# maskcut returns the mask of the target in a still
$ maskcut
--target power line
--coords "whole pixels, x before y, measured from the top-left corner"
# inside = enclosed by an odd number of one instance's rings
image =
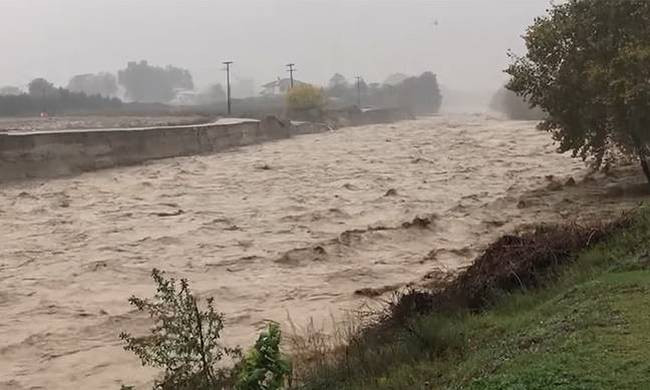
[[[221,63],[225,65],[226,65],[227,85],[227,109],[228,115],[231,115],[231,95],[230,74],[230,65],[234,62],[232,61],[225,61]]]

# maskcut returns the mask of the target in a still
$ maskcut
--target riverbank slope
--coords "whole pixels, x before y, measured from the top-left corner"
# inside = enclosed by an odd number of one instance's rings
[[[364,355],[363,359],[342,359],[333,365],[322,365],[305,388],[370,389],[603,389],[638,389],[650,387],[650,208],[642,205],[621,225],[610,227],[599,243],[592,246],[587,239],[587,248],[558,258],[559,265],[545,266],[546,277],[534,276],[536,281],[544,280],[536,287],[530,287],[530,275],[520,271],[516,279],[522,281],[520,286],[507,291],[497,288],[485,294],[487,301],[483,308],[476,310],[461,306],[452,310],[436,308],[428,314],[410,316],[381,338],[389,342],[368,345],[367,340],[349,349],[345,356]]]

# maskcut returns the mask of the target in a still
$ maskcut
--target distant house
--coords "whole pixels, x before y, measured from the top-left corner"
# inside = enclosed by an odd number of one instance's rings
[[[275,81],[271,82],[263,85],[262,86],[261,96],[275,96],[279,95],[286,94],[289,89],[291,85],[291,81],[288,77],[283,79],[279,78]],[[294,86],[308,84],[294,79]]]

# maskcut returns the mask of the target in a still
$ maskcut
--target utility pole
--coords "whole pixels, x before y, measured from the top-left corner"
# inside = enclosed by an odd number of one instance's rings
[[[234,62],[232,61],[224,61],[223,64],[226,65],[227,83],[227,109],[228,115],[231,115],[231,95],[230,74],[230,65]]]
[[[295,65],[294,63],[290,63],[286,65],[288,67],[288,71],[290,75],[290,88],[292,89],[294,86],[294,81],[293,74],[295,71],[294,67]]]
[[[47,103],[45,99],[45,86],[43,86],[41,92],[43,93],[41,93],[43,108],[41,115],[42,116],[47,114]]]
[[[357,98],[358,107],[361,108],[361,85],[362,77],[360,76],[356,76],[355,79],[356,79],[357,95],[358,100]]]

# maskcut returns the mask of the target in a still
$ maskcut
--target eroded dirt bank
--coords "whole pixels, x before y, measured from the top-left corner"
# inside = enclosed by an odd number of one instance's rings
[[[120,379],[142,385],[151,377],[130,354],[122,351],[117,335],[123,330],[146,330],[147,320],[133,313],[125,300],[132,294],[148,296],[153,292],[149,274],[152,267],[162,268],[175,276],[188,278],[198,293],[215,296],[217,307],[227,315],[226,342],[248,344],[265,319],[284,320],[288,313],[298,325],[313,317],[318,322],[364,302],[355,290],[382,291],[411,282],[419,282],[434,270],[453,270],[466,265],[483,246],[502,233],[529,223],[611,216],[643,199],[643,190],[618,191],[616,185],[643,182],[635,166],[585,180],[588,171],[581,162],[556,153],[548,135],[534,129],[534,123],[500,121],[478,116],[454,116],[344,129],[242,148],[228,153],[163,160],[140,166],[101,171],[64,179],[24,182],[0,188],[0,311],[0,389],[119,388]]]

